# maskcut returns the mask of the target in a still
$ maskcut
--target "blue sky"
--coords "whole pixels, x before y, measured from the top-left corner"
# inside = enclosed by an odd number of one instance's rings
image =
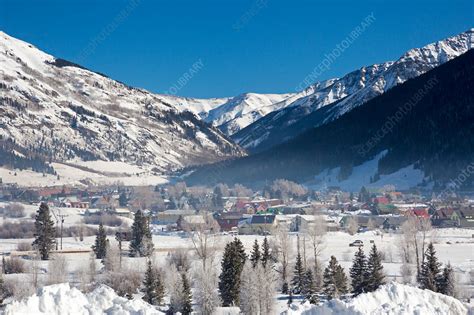
[[[203,64],[176,94],[197,97],[214,97],[231,96],[246,92],[271,93],[293,92],[299,83],[368,15],[373,13],[376,20],[318,77],[322,79],[339,76],[365,65],[395,59],[405,51],[458,33],[474,27],[474,1],[336,1],[222,0],[218,1],[194,0],[153,1],[145,0],[49,1],[0,0],[0,30],[31,43],[49,53],[78,63],[131,85],[157,92],[168,91],[198,60]]]

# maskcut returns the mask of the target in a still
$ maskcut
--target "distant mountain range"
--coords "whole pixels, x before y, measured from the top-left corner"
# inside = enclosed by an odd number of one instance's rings
[[[239,131],[230,135],[240,145],[252,152],[258,152],[288,140],[310,128],[318,126],[331,121],[345,113],[407,80],[418,76],[474,48],[474,28],[458,35],[422,47],[410,50],[404,54],[397,60],[360,68],[342,77],[319,82],[311,86],[304,91],[304,96],[300,94],[292,96],[281,104],[272,105],[277,109]]]
[[[347,103],[339,102],[331,106],[327,113],[342,113],[339,118],[309,130],[289,141],[257,154],[200,168],[187,178],[189,183],[220,182],[257,184],[278,178],[285,178],[317,186],[365,185],[397,182],[405,180],[406,188],[413,186],[423,186],[429,188],[441,188],[447,183],[455,184],[459,187],[472,187],[474,167],[474,50],[470,50],[460,56],[415,78],[399,84],[382,94],[343,114],[342,109],[349,109]],[[408,53],[404,59],[410,59],[416,53]]]
[[[49,161],[90,160],[123,161],[139,165],[148,164],[160,173],[196,164],[201,164],[244,155],[244,151],[214,127],[206,123],[193,114],[184,110],[184,106],[208,110],[220,104],[221,100],[200,100],[153,94],[141,89],[136,89],[67,61],[47,54],[27,43],[0,32],[0,164],[21,168],[32,168],[37,171],[52,172]]]
[[[205,99],[189,98],[170,95],[153,94],[145,90],[131,87],[66,60],[49,55],[27,43],[0,32],[0,164],[18,168],[31,168],[36,171],[53,173],[50,162],[70,162],[76,160],[121,161],[138,165],[146,165],[158,172],[165,173],[185,168],[226,160],[222,179],[234,181],[246,174],[245,180],[266,178],[258,173],[248,174],[244,171],[238,176],[230,176],[228,170],[261,157],[275,159],[265,154],[280,154],[290,147],[296,152],[313,146],[313,140],[300,140],[315,130],[339,121],[359,107],[370,103],[385,93],[465,53],[474,47],[474,28],[458,35],[406,52],[397,60],[363,67],[344,76],[315,83],[302,91],[284,94],[267,94],[247,93],[233,97]],[[372,151],[381,147],[377,146],[364,154],[364,159],[351,159],[343,168],[338,180],[344,178],[349,169],[367,161],[369,157],[374,158],[377,165],[388,159],[390,152]],[[302,179],[296,172],[282,164],[287,176]],[[334,177],[332,172],[312,179],[326,180]],[[330,142],[346,140],[338,137],[321,141],[331,147]],[[385,105],[379,101],[377,111],[385,112]],[[381,169],[381,173],[373,174],[377,179],[389,169]],[[189,179],[198,181],[200,170]],[[321,163],[325,167],[342,165]],[[260,154],[242,159],[246,154]],[[291,147],[298,142],[303,148]],[[305,175],[316,176],[313,171]],[[319,166],[311,170],[318,172]]]

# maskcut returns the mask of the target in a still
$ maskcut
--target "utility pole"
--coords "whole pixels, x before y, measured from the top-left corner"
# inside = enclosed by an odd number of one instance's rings
[[[67,218],[67,215],[61,214],[59,214],[58,217],[59,217],[61,222],[60,231],[60,248],[62,251],[63,247],[63,225],[65,218],[66,216]]]

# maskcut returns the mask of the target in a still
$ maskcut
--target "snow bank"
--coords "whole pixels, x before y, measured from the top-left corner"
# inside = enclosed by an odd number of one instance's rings
[[[152,306],[140,299],[129,300],[118,296],[111,288],[103,285],[97,288],[92,292],[84,294],[76,288],[72,288],[66,283],[47,286],[39,290],[37,294],[26,299],[20,302],[13,302],[7,305],[5,311],[5,315],[29,314],[42,314],[73,315],[112,314],[163,314]]]
[[[461,302],[457,299],[427,290],[423,290],[413,287],[396,283],[390,283],[371,293],[362,294],[348,302],[337,300],[330,301],[318,306],[312,306],[308,304],[302,305],[289,310],[287,314],[316,315],[351,315],[374,314],[397,315],[418,314],[443,315],[447,314],[454,315],[466,315],[469,309]]]

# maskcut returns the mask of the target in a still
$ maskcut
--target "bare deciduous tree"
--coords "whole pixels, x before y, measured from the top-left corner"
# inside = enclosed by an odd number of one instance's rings
[[[116,272],[120,270],[121,268],[120,254],[119,249],[114,246],[107,246],[107,249],[106,254],[103,260],[105,270],[107,271]]]
[[[359,228],[359,225],[356,218],[352,216],[348,219],[346,230],[351,235],[355,235],[357,232]]]
[[[215,234],[219,232],[219,226],[217,222],[210,213],[204,213],[202,215],[204,223],[200,224],[196,224],[192,225],[188,224],[185,224],[184,229],[189,233],[192,244],[196,255],[201,262],[204,268],[206,268],[208,263],[212,263],[215,256],[216,252],[219,247],[219,241]]]
[[[54,284],[63,283],[67,282],[67,277],[68,273],[67,268],[67,262],[64,256],[62,255],[56,255],[53,259],[48,262],[48,283],[50,284]]]
[[[318,288],[321,286],[322,276],[321,270],[323,269],[319,265],[319,258],[321,254],[325,247],[324,242],[325,236],[327,232],[327,226],[325,218],[321,215],[315,215],[313,222],[308,225],[305,231],[304,231],[308,238],[312,248],[314,261],[314,270],[313,274],[316,286]]]
[[[201,264],[195,268],[194,277],[194,292],[195,292],[193,296],[198,306],[200,314],[207,315],[213,315],[217,307],[221,305],[220,297],[217,289],[218,285],[218,278],[215,266],[209,265],[205,267]]]
[[[281,265],[279,272],[281,274],[282,284],[282,288],[284,292],[286,287],[288,285],[289,265],[292,245],[291,240],[289,233],[288,227],[279,225],[275,231],[276,244],[278,249],[278,253],[279,261]]]
[[[268,267],[264,267],[260,264],[253,268],[250,262],[246,262],[241,276],[240,297],[240,307],[243,314],[257,314],[268,315],[274,313],[274,304],[275,290],[277,279],[273,269]]]
[[[426,218],[411,216],[402,224],[401,228],[402,232],[401,239],[399,242],[399,248],[403,261],[407,263],[412,261],[411,257],[412,257],[414,253],[417,270],[417,275],[419,275],[421,266],[424,263],[426,247],[431,236],[432,228],[430,219]]]

